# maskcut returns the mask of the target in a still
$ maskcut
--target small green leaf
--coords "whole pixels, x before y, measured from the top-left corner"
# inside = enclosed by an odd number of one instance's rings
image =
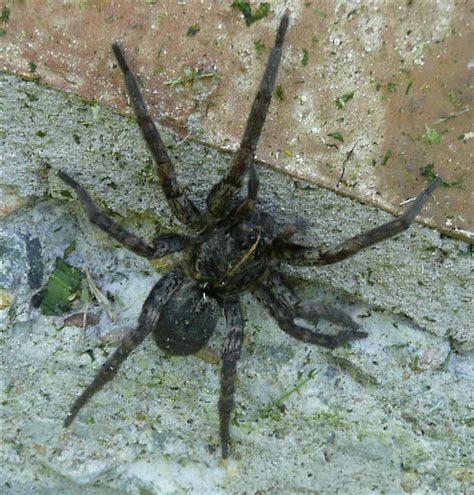
[[[199,32],[201,28],[200,27],[198,24],[192,24],[188,29],[186,35],[189,36],[193,37],[194,36]]]
[[[391,158],[392,154],[392,150],[390,149],[389,149],[384,156],[381,163],[382,166],[385,166],[390,158]]]
[[[426,131],[422,137],[423,141],[426,143],[430,145],[440,143],[441,139],[441,138],[437,131],[434,129],[426,127]]]
[[[8,1],[8,5],[3,7],[1,12],[0,23],[3,25],[0,29],[0,37],[5,35],[7,32],[7,27],[10,16],[10,7],[12,4],[12,0]]]
[[[308,56],[308,50],[304,48],[303,47],[302,64],[303,66],[307,66],[308,64],[309,57]]]
[[[335,100],[336,107],[339,109],[341,109],[345,107],[346,103],[352,99],[354,95],[355,92],[353,91],[349,93],[347,93],[345,94]]]
[[[54,269],[49,278],[46,287],[35,298],[34,305],[39,308],[44,315],[57,316],[62,315],[71,308],[72,302],[77,295],[81,288],[81,284],[84,277],[83,273],[78,269],[68,264],[61,258],[57,258]]]
[[[254,47],[257,54],[258,55],[260,55],[263,51],[265,47],[261,40],[258,40],[254,42]]]
[[[255,22],[265,17],[269,14],[270,10],[270,4],[266,2],[261,3],[258,7],[254,13],[252,13],[252,8],[249,2],[241,0],[237,0],[232,3],[231,7],[236,8],[241,12],[245,20],[247,26],[249,26]]]
[[[231,7],[236,8],[239,10],[246,20],[252,16],[252,11],[251,7],[249,3],[241,0],[235,0],[231,6]]]
[[[285,99],[285,95],[283,89],[281,85],[276,85],[274,91],[274,96],[278,101],[282,101]]]
[[[437,176],[434,171],[434,163],[430,163],[420,170],[422,176],[427,178],[431,183]]]
[[[392,92],[396,92],[396,84],[392,82],[388,82],[386,86],[388,91],[394,93]]]
[[[10,10],[7,5],[2,8],[1,19],[1,20],[4,24],[8,23],[10,15]]]
[[[345,142],[344,141],[342,134],[339,132],[334,132],[332,133],[331,133],[326,134],[330,137],[332,137],[337,140],[341,142]]]

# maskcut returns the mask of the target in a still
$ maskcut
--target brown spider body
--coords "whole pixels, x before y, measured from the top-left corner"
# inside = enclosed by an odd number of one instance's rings
[[[114,42],[112,48],[123,74],[129,97],[144,138],[155,161],[162,188],[169,205],[176,217],[197,233],[190,236],[170,233],[159,236],[150,244],[126,230],[100,210],[83,187],[63,171],[58,172],[59,177],[75,191],[91,221],[136,254],[152,260],[176,252],[183,252],[182,263],[161,278],[152,289],[143,306],[137,327],[124,338],[115,352],[102,366],[93,380],[73,404],[64,422],[65,427],[70,425],[82,407],[109,381],[114,378],[125,359],[150,333],[161,349],[167,353],[181,355],[193,354],[207,344],[223,311],[228,329],[222,360],[219,408],[222,455],[228,457],[230,445],[230,420],[234,402],[236,372],[243,341],[245,323],[239,299],[242,292],[251,291],[274,318],[283,331],[303,342],[332,348],[367,335],[351,317],[339,309],[321,304],[302,302],[280,269],[283,263],[314,266],[339,262],[374,244],[394,236],[408,228],[441,179],[436,179],[420,194],[402,216],[367,232],[359,234],[329,249],[295,244],[288,241],[296,227],[290,226],[278,234],[273,218],[256,207],[259,184],[258,175],[253,159],[271,100],[289,21],[288,10],[282,17],[260,86],[251,109],[239,148],[226,175],[211,190],[207,198],[207,211],[201,213],[177,182],[174,169],[157,129],[148,113],[136,79],[119,44]],[[322,318],[346,328],[335,335],[327,335],[297,323],[296,317],[314,322]],[[242,185],[245,174],[249,176],[247,196],[235,206],[234,200]]]
[[[256,210],[251,221],[246,221],[221,225],[207,229],[196,240],[191,247],[188,260],[189,275],[201,285],[209,294],[222,300],[228,299],[242,292],[248,290],[262,279],[270,262],[271,246],[275,231],[273,219],[268,215],[262,215]]]
[[[207,228],[191,242],[182,267],[190,281],[174,292],[161,310],[152,331],[154,340],[160,348],[168,354],[185,355],[196,353],[205,345],[214,332],[218,319],[221,315],[221,305],[227,302],[236,302],[239,294],[248,290],[257,285],[264,279],[271,261],[269,254],[275,231],[273,218],[254,210],[251,221],[233,222]]]

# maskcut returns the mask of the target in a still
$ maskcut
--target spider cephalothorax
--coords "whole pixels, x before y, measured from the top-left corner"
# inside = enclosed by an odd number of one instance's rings
[[[124,76],[128,94],[144,138],[155,161],[165,196],[175,216],[195,231],[194,235],[165,234],[159,236],[150,244],[124,229],[99,209],[82,186],[63,171],[58,172],[60,178],[75,190],[91,221],[138,255],[153,259],[179,251],[183,252],[182,263],[159,280],[146,299],[136,328],[123,339],[114,354],[105,362],[92,382],[76,400],[64,422],[68,427],[88,400],[115,376],[120,366],[149,333],[161,349],[170,354],[186,355],[198,352],[209,340],[223,311],[229,329],[222,357],[221,386],[219,405],[222,457],[228,456],[230,444],[229,427],[234,400],[236,369],[243,341],[244,323],[239,297],[242,292],[249,291],[265,306],[283,331],[304,342],[331,348],[367,335],[354,320],[342,311],[329,306],[302,302],[281,271],[280,266],[285,263],[301,265],[322,265],[341,261],[374,244],[398,234],[408,227],[441,180],[437,179],[422,192],[404,214],[395,220],[345,241],[333,248],[319,248],[290,243],[293,226],[277,233],[274,218],[256,207],[259,179],[253,160],[273,92],[289,20],[288,10],[280,21],[274,45],[248,119],[241,143],[228,172],[211,190],[207,198],[207,212],[201,212],[178,185],[173,167],[156,127],[148,114],[135,77],[131,71],[122,49],[118,43],[113,44],[113,51]],[[327,335],[297,323],[296,317],[314,321],[322,318],[346,328],[337,335]],[[234,199],[248,173],[248,189],[246,197],[235,204]]]

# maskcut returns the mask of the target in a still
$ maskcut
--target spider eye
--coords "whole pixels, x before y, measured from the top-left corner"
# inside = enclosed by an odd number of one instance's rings
[[[253,233],[249,234],[248,238],[250,243],[254,244],[257,240],[258,237],[256,233]]]

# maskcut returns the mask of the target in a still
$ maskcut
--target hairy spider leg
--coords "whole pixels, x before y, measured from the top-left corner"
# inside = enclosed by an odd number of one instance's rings
[[[230,330],[227,335],[225,345],[222,356],[221,381],[220,397],[218,406],[220,418],[220,432],[222,455],[223,459],[228,456],[230,448],[230,420],[232,411],[234,404],[234,398],[236,374],[237,363],[240,357],[244,334],[244,327],[245,325],[241,307],[239,302],[233,303],[225,303],[224,308],[225,316],[227,325]]]
[[[138,346],[153,329],[158,318],[162,307],[170,297],[183,283],[183,274],[178,270],[174,270],[163,276],[152,289],[144,304],[139,320],[138,326],[122,339],[117,349],[113,354],[103,365],[93,380],[79,397],[75,401],[71,407],[69,412],[64,421],[64,427],[68,427],[73,421],[83,406],[98,392],[103,388],[105,384],[114,378],[122,364],[133,350]]]
[[[212,216],[217,217],[223,216],[226,207],[232,199],[234,195],[241,187],[243,177],[253,161],[258,142],[263,128],[272,96],[282,54],[284,38],[289,24],[289,10],[287,9],[281,19],[277,33],[275,42],[268,59],[264,74],[250,112],[239,148],[225,177],[213,186],[207,198],[207,207]]]
[[[187,238],[178,234],[164,234],[155,238],[153,242],[153,247],[149,245],[139,237],[125,229],[98,208],[85,188],[63,171],[58,171],[58,176],[68,185],[73,188],[78,198],[85,208],[88,219],[102,230],[118,241],[130,250],[139,255],[149,259],[161,257],[183,249],[187,241]]]
[[[302,301],[293,288],[283,273],[273,268],[270,272],[265,285],[269,288],[280,304],[287,308],[287,310],[295,316],[310,320],[317,320],[321,318],[338,325],[356,330],[359,328],[359,324],[343,311],[337,308],[325,304],[309,303]]]
[[[137,236],[129,232],[122,227],[98,208],[85,188],[63,171],[58,171],[59,178],[72,188],[75,192],[78,198],[83,205],[90,221],[132,251],[141,256],[151,259],[154,254],[154,249],[143,240]]]
[[[442,183],[442,177],[437,177],[427,188],[416,197],[411,207],[406,210],[401,216],[389,222],[368,231],[355,236],[343,242],[334,248],[326,248],[305,246],[286,242],[282,239],[278,239],[274,244],[274,254],[276,258],[298,265],[325,265],[339,262],[354,255],[364,249],[394,236],[406,230],[412,223],[428,199],[430,194]]]
[[[254,163],[252,163],[249,168],[248,187],[247,195],[235,209],[231,210],[225,218],[231,221],[243,220],[249,217],[255,209],[256,201],[260,184],[257,170]]]
[[[203,225],[203,220],[201,212],[199,210],[180,187],[177,181],[174,169],[165,146],[153,121],[148,113],[146,105],[138,85],[137,80],[130,68],[121,45],[117,42],[112,44],[112,48],[117,61],[122,71],[129,98],[135,113],[139,127],[157,166],[162,189],[173,212],[180,221],[188,225],[195,227],[199,227]]]
[[[334,348],[342,345],[352,340],[365,338],[368,334],[365,332],[352,330],[340,332],[338,335],[329,335],[315,332],[311,329],[301,326],[294,322],[294,316],[277,298],[270,288],[260,283],[254,293],[259,301],[266,307],[270,314],[277,322],[279,326],[284,332],[297,339],[306,343],[317,345],[328,348]]]

